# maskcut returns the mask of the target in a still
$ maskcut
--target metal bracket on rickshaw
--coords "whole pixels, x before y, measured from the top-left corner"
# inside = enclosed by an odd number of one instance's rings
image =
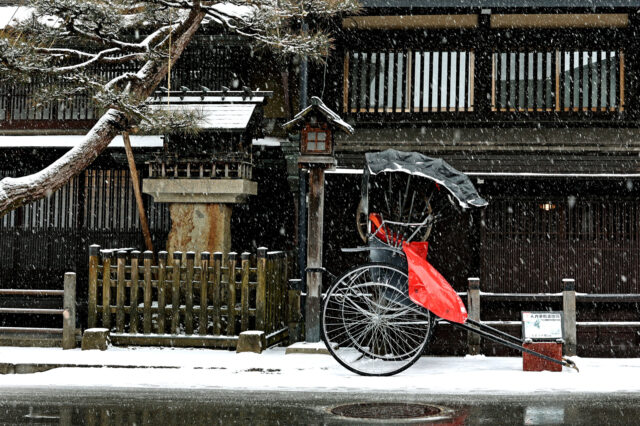
[[[381,245],[381,246],[372,247],[366,246],[359,246],[355,248],[341,248],[342,253],[349,253],[368,252],[378,250],[384,250],[393,252],[400,255],[405,256],[405,255],[401,248],[392,247],[392,246]]]

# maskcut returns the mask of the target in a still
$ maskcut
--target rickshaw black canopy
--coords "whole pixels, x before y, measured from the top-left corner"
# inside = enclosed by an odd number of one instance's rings
[[[389,149],[381,152],[365,153],[366,165],[364,171],[364,181],[368,182],[368,175],[375,175],[385,172],[399,172],[427,178],[446,188],[458,201],[461,207],[465,208],[472,207],[482,207],[489,205],[487,201],[480,197],[470,179],[463,173],[457,170],[442,159],[428,157],[416,152],[406,152]],[[363,190],[368,186],[364,185]]]

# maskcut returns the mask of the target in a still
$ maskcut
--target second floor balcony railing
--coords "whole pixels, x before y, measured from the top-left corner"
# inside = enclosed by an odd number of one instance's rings
[[[491,106],[493,111],[624,111],[624,53],[620,51],[556,51],[541,51],[494,52],[492,56],[491,95]]]
[[[356,116],[357,120],[371,118],[381,122],[399,120],[417,119],[452,120],[451,114],[445,117],[443,113],[455,113],[457,120],[503,121],[526,120],[529,113],[541,120],[578,120],[587,118],[576,113],[589,112],[591,120],[624,119],[625,103],[625,55],[621,49],[592,50],[582,49],[495,49],[488,52],[487,60],[480,63],[477,52],[473,49],[450,51],[402,50],[367,50],[349,51],[345,52],[342,102],[344,114]],[[514,113],[510,117],[500,113]]]
[[[349,52],[345,59],[345,63],[344,96],[343,103],[345,113],[399,113],[455,111],[473,111],[474,51],[405,51],[389,50],[387,51],[371,51]]]

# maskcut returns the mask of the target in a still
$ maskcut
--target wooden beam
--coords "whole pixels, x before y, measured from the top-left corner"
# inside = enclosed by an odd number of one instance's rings
[[[133,345],[156,346],[187,347],[232,348],[236,346],[238,340],[238,336],[192,336],[169,334],[158,334],[150,335],[115,333],[111,333],[111,340],[114,345]]]
[[[131,175],[134,192],[140,219],[142,230],[144,236],[146,249],[153,252],[153,246],[151,237],[141,193],[138,174],[133,155],[132,149],[128,132],[123,132],[123,138],[126,154]]]
[[[349,104],[349,59],[350,51],[344,51],[344,58],[343,81],[343,112],[348,112]]]
[[[405,107],[405,112],[410,112],[410,107],[412,100],[411,85],[412,87],[411,81],[413,77],[413,51],[409,50],[407,53],[406,76],[406,85],[405,92],[406,90]]]
[[[491,28],[623,28],[628,26],[629,22],[628,14],[620,14],[495,14],[491,16]]]
[[[472,48],[469,53],[470,57],[469,62],[469,70],[468,74],[469,86],[469,106],[466,111],[473,111],[474,107],[474,94],[475,86],[474,88],[475,76],[475,52]],[[493,84],[495,84],[495,75],[494,73]]]
[[[305,336],[306,342],[320,342],[320,329],[322,273],[319,269],[322,265],[323,231],[324,193],[324,168],[314,167],[309,170],[309,196],[308,219],[307,260],[307,288],[305,326]]]
[[[625,77],[624,79],[625,73],[624,54],[621,50],[620,55],[620,74],[619,78],[620,82],[620,105],[619,110],[622,111],[624,110],[624,93]]]
[[[555,65],[555,110],[560,112],[560,53],[557,49],[555,52],[555,60],[556,58]]]
[[[465,14],[467,15],[416,15],[406,16],[402,15],[396,16],[356,16],[344,18],[342,22],[343,29],[369,29],[392,30],[429,29],[471,28],[478,27],[478,15]]]

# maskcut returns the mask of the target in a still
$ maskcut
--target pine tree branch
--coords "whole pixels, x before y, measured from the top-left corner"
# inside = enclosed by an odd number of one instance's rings
[[[41,171],[34,174],[18,178],[5,178],[0,181],[0,217],[10,211],[24,204],[44,197],[60,188],[70,179],[88,167],[93,161],[109,144],[114,137],[136,124],[124,112],[114,109],[110,109],[102,116],[80,143],[55,162]],[[146,62],[136,74],[136,78],[131,78],[129,93],[132,99],[142,103],[151,95],[157,86],[166,76],[170,61],[151,59]],[[175,37],[171,47],[171,66],[175,63],[199,27],[206,13],[198,7],[193,7],[189,13],[188,17],[178,24],[174,32]]]

